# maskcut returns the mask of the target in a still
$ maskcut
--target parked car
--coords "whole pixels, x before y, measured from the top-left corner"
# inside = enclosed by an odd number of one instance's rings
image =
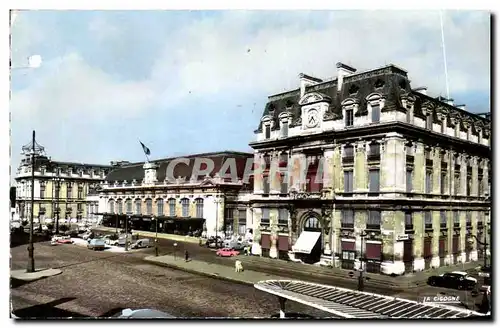
[[[223,247],[224,245],[224,243],[221,237],[219,235],[216,242],[216,238],[212,236],[207,239],[206,244],[205,242],[206,247],[212,248],[216,248]]]
[[[144,239],[140,239],[134,242],[131,246],[132,249],[145,248],[151,247],[150,240],[146,238]]]
[[[91,239],[87,245],[88,250],[89,249],[96,250],[104,250],[106,246],[105,241],[101,239],[97,239],[93,238],[95,239]]]
[[[432,276],[428,278],[428,284],[432,286],[459,289],[465,289],[467,290],[476,288],[477,283],[477,279],[470,276],[465,272],[457,271],[453,271],[455,272],[445,273],[438,276]]]
[[[227,248],[220,248],[222,249],[218,249],[216,253],[217,256],[226,257],[230,257],[239,255],[239,251],[233,250],[235,249]]]
[[[90,231],[91,232],[87,232],[82,235],[82,237],[84,240],[93,239],[95,235],[94,233]]]

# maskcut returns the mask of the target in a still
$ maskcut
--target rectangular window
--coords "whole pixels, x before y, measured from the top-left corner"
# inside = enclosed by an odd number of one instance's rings
[[[424,218],[425,228],[427,229],[431,229],[432,227],[432,216],[431,211],[425,211],[424,214]]]
[[[380,122],[380,106],[378,105],[373,105],[372,108],[372,122],[376,123]]]
[[[354,114],[352,109],[345,111],[346,115],[345,120],[345,126],[348,127],[353,125],[354,115]]]
[[[267,208],[263,208],[262,211],[262,215],[261,224],[270,224],[270,210]]]
[[[287,226],[288,224],[288,210],[284,208],[280,208],[279,211],[278,221],[278,225],[282,225]]]
[[[81,186],[78,186],[78,199],[81,199],[85,198],[83,196],[83,186],[79,185]]]
[[[265,128],[265,138],[268,139],[270,138],[271,134],[271,129],[270,125],[265,125],[264,130]]]
[[[170,199],[169,200],[169,216],[174,217],[176,216],[176,200],[172,198]]]
[[[158,199],[157,204],[157,214],[158,216],[162,216],[164,215],[164,211],[163,206],[164,208],[164,203],[163,199]]]
[[[132,202],[131,200],[127,200],[126,202],[126,206],[127,214],[131,214],[132,212]]]
[[[354,159],[354,147],[351,145],[347,145],[343,147],[342,162],[345,163],[353,163]]]
[[[428,115],[426,119],[426,128],[430,130],[432,130],[433,126],[433,120],[432,113]]]
[[[348,193],[352,193],[353,191],[353,171],[344,171],[344,192]]]
[[[184,197],[181,201],[182,209],[182,216],[185,217],[189,217],[189,199],[185,198]]]
[[[342,228],[353,228],[354,226],[354,211],[352,210],[342,210],[341,225]]]
[[[117,202],[118,212],[118,214],[123,214],[123,204],[121,200]]]
[[[380,190],[380,170],[378,169],[370,169],[369,172],[369,191],[372,192],[379,192]]]
[[[407,168],[406,173],[406,192],[411,194],[413,186],[412,185],[413,171],[411,168]]]
[[[69,183],[67,185],[67,199],[71,199],[72,197],[72,185],[73,184]]]
[[[432,193],[432,172],[427,171],[426,174],[426,185],[425,190],[427,194]]]
[[[367,229],[374,229],[378,230],[380,229],[381,219],[381,213],[380,211],[370,210],[368,212],[368,217],[366,225]]]
[[[471,195],[472,185],[472,180],[471,176],[467,176],[467,182],[466,186],[467,190],[466,191],[466,195],[469,196]]]
[[[459,211],[454,211],[453,213],[453,217],[454,227],[460,227],[460,222]]]
[[[140,200],[136,200],[135,202],[136,210],[136,214],[141,214],[142,210],[141,212],[141,202]]]
[[[285,174],[281,174],[280,177],[281,181],[280,188],[280,193],[283,194],[287,194],[288,192],[288,185],[287,181],[286,176]]]
[[[460,175],[455,175],[455,179],[454,194],[455,196],[459,194],[460,190]]]
[[[146,211],[148,215],[152,215],[153,210],[152,207],[152,201],[151,199],[147,199],[146,202]]]
[[[448,182],[447,179],[447,173],[443,172],[442,171],[441,176],[440,192],[442,195],[446,194]]]
[[[285,122],[285,121],[281,123],[281,136],[284,138],[288,137],[288,122]]]
[[[238,213],[238,234],[241,236],[245,235],[247,231],[246,224],[246,210],[239,210]]]
[[[263,179],[263,194],[269,194],[270,190],[270,185],[269,178],[268,176],[264,176]]]
[[[45,198],[45,185],[46,184],[42,183],[40,185],[40,198],[43,199]]]
[[[446,211],[440,211],[440,227],[442,228],[446,228],[447,226],[447,220]]]
[[[405,212],[405,229],[409,230],[413,230],[413,220],[412,213],[410,212]]]
[[[466,214],[466,225],[467,227],[471,227],[472,225],[472,215],[471,211],[467,211]]]
[[[199,218],[203,218],[204,212],[203,214],[204,203],[202,198],[199,198],[195,200],[196,204],[196,217]]]

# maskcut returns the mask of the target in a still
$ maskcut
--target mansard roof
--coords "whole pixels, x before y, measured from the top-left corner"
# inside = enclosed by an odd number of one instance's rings
[[[246,162],[248,158],[253,158],[254,154],[250,153],[233,151],[224,151],[220,152],[204,153],[184,156],[173,157],[149,161],[158,165],[157,172],[157,181],[164,181],[166,177],[167,166],[173,161],[179,159],[184,158],[189,160],[189,164],[187,165],[181,162],[174,167],[173,174],[175,178],[181,177],[189,179],[191,176],[196,158],[200,158],[211,159],[214,163],[214,167],[212,171],[209,175],[212,176],[219,172],[223,164],[227,159],[231,158],[235,159],[238,177],[242,178],[245,168]],[[116,181],[129,181],[136,180],[138,183],[144,179],[144,171],[143,166],[146,162],[139,162],[135,163],[123,165],[113,170],[107,175],[105,180],[113,183]],[[205,177],[199,177],[200,181]]]
[[[352,74],[344,77],[342,87],[340,91],[337,90],[338,80],[337,78],[310,86],[306,86],[305,94],[315,92],[322,94],[329,100],[329,106],[327,115],[335,118],[342,117],[342,108],[341,104],[345,99],[352,98],[359,100],[359,110],[357,115],[361,115],[365,114],[366,108],[366,97],[375,92],[385,96],[385,103],[386,108],[396,106],[400,106],[400,96],[411,91],[406,71],[403,70],[394,65],[389,65],[384,67],[368,71]],[[275,122],[274,128],[279,129],[278,115],[285,111],[289,111],[292,115],[294,123],[300,118],[301,112],[301,106],[299,105],[300,95],[300,89],[296,89],[291,91],[270,96],[266,105],[262,116],[270,115]],[[260,124],[257,131],[262,128]]]
[[[305,88],[305,96],[309,93],[318,93],[325,96],[325,100],[328,104],[328,110],[325,114],[325,119],[338,119],[342,117],[342,102],[347,99],[352,98],[359,104],[358,110],[354,115],[367,115],[367,96],[373,93],[377,93],[384,97],[385,101],[384,111],[398,110],[405,111],[400,98],[412,95],[415,99],[415,115],[423,117],[422,108],[424,103],[431,104],[435,115],[436,110],[444,109],[447,115],[471,118],[474,121],[482,121],[485,125],[489,124],[489,119],[446,103],[444,98],[436,99],[412,89],[406,71],[391,64],[380,68],[344,76],[341,88],[338,92],[338,78],[331,79]],[[278,116],[282,113],[288,111],[292,116],[292,125],[299,123],[301,114],[300,97],[300,88],[290,91],[270,96],[261,117],[268,116],[274,121],[273,129],[280,129]],[[255,132],[263,131],[261,122]]]

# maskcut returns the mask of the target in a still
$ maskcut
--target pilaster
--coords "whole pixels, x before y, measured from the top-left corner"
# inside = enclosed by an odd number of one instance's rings
[[[269,179],[270,193],[273,194],[280,194],[281,192],[281,175],[279,165],[279,156],[280,156],[278,152],[273,152],[270,154],[271,158],[271,166],[269,172]]]
[[[354,214],[354,230],[356,242],[356,249],[358,253],[358,255],[361,250],[361,238],[360,236],[365,229],[366,229],[367,213],[366,211],[355,211]]]
[[[433,169],[432,167],[433,172],[432,191],[431,189],[432,194],[440,194],[441,180],[441,164],[442,160],[441,155],[441,148],[437,147],[433,149],[432,153],[433,165]]]
[[[417,212],[413,212],[413,216],[414,238],[414,257],[419,259],[424,257],[423,256],[423,236],[424,232],[423,228],[424,226],[423,213],[419,211]]]
[[[368,192],[368,168],[366,154],[366,142],[363,141],[356,143],[355,163],[354,168],[354,192]]]
[[[464,154],[462,154],[461,158],[460,175],[460,179],[461,183],[460,188],[460,195],[465,196],[466,194],[467,182],[467,162],[466,158]]]
[[[252,250],[252,254],[259,255],[263,254],[262,253],[261,244],[260,246],[261,240],[261,233],[260,226],[262,215],[262,209],[260,208],[253,208],[253,239]]]
[[[471,196],[479,197],[479,185],[478,166],[478,157],[474,156],[473,158],[472,156],[472,174],[471,178],[472,178]]]
[[[335,193],[342,192],[344,191],[343,178],[343,169],[341,159],[341,150],[340,146],[336,145],[334,148],[332,162],[333,160],[333,185],[335,189]]]
[[[333,190],[334,186],[335,171],[334,170],[335,163],[334,162],[334,149],[329,148],[329,149],[324,150],[323,159],[323,188],[325,189],[329,189]]]
[[[425,162],[424,145],[420,143],[416,143],[414,159],[414,170],[413,191],[416,193],[424,193],[425,181]]]
[[[262,153],[255,153],[254,158],[254,194],[262,194],[264,185],[263,180],[263,163],[264,159]]]
[[[382,240],[383,240],[382,244],[382,248],[383,258],[387,260],[392,258],[394,254],[394,258],[396,256],[394,247],[396,242],[395,239],[395,218],[394,211],[381,211],[381,224]],[[402,259],[402,249],[400,255]]]
[[[439,250],[440,228],[440,212],[438,211],[431,211],[433,227],[432,249],[432,256],[433,254],[432,265],[434,267],[439,267],[440,262],[439,257]]]
[[[385,143],[381,144],[381,182],[380,180],[381,187],[381,191],[405,192],[406,188],[405,186],[406,180],[405,181],[406,171],[405,140],[398,133],[389,133],[385,139]]]
[[[461,211],[459,212],[460,226],[460,234],[459,247],[460,253],[459,251],[460,257],[459,262],[464,263],[465,261],[465,251],[466,247],[465,247],[467,231],[466,230],[466,213],[465,211]]]

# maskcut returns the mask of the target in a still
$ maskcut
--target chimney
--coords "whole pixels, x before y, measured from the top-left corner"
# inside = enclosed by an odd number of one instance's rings
[[[466,105],[464,104],[459,104],[461,105],[456,105],[456,107],[462,110],[466,111]]]
[[[421,86],[423,87],[419,87],[413,90],[413,91],[418,92],[422,94],[427,95],[427,87],[425,86]]]
[[[343,78],[352,74],[356,72],[356,69],[340,62],[339,61],[336,65],[337,69],[337,81],[338,91],[340,91],[342,87],[343,82]]]
[[[303,73],[301,73],[300,75],[299,73],[300,83],[300,96],[301,98],[304,96],[306,87],[309,86],[317,84],[323,82],[321,79],[310,76]]]

